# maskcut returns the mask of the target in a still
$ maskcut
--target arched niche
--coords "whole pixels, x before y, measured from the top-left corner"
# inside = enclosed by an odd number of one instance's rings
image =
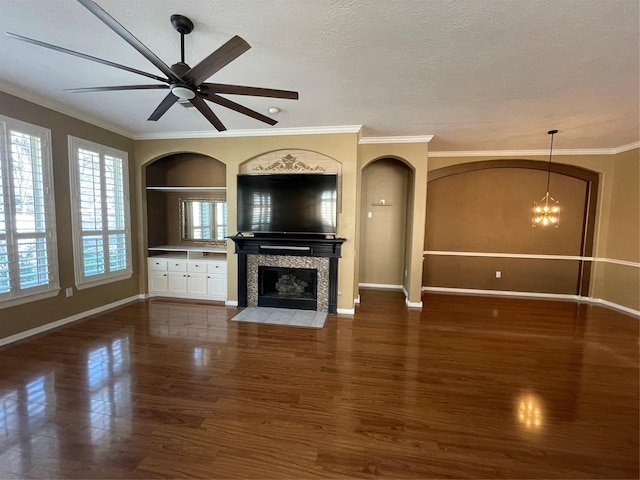
[[[399,289],[405,286],[405,272],[410,261],[409,255],[410,249],[408,231],[412,216],[413,177],[414,169],[402,159],[395,156],[383,156],[369,161],[362,169],[361,192],[359,284],[366,287]]]
[[[427,210],[424,248],[427,254],[423,276],[423,286],[477,290],[498,290],[587,296],[590,278],[590,261],[582,259],[592,255],[594,235],[599,174],[577,166],[531,160],[491,160],[454,165],[432,171],[428,173]],[[550,176],[550,194],[561,202],[560,228],[532,227],[532,203],[546,194],[547,176]],[[500,271],[502,276],[497,279],[494,271]],[[428,252],[446,252],[443,255]]]
[[[195,240],[185,233],[185,221],[184,206],[189,202],[213,203],[218,202],[226,202],[226,165],[217,159],[200,153],[188,152],[166,154],[144,165],[145,174],[147,218],[147,238],[149,247],[164,245],[200,245],[223,246],[227,243],[223,240]]]

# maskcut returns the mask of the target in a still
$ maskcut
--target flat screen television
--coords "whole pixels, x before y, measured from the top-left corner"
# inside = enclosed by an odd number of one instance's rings
[[[241,174],[237,176],[237,224],[239,232],[291,234],[335,234],[337,219],[337,174],[293,174],[271,174],[263,175]]]

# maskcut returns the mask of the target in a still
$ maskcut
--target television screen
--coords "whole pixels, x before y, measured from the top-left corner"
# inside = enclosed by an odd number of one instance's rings
[[[337,174],[284,174],[252,175],[242,174],[237,176],[237,216],[238,230],[242,232],[269,233],[332,234],[336,234],[337,202]]]

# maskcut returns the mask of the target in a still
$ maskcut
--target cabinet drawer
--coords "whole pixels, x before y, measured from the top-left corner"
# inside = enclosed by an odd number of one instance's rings
[[[148,261],[148,270],[162,271],[166,271],[167,269],[167,260],[149,258]]]
[[[198,273],[206,273],[207,271],[207,264],[206,262],[194,261],[196,262],[192,261],[188,263],[188,270],[189,272]]]
[[[174,272],[186,272],[187,270],[187,262],[185,261],[181,261],[169,260],[168,263],[168,270]]]
[[[207,272],[210,273],[226,273],[227,269],[227,265],[226,262],[209,262]]]

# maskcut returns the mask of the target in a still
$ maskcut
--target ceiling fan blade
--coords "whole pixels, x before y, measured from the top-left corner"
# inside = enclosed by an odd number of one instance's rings
[[[235,36],[228,41],[187,72],[184,76],[189,79],[195,86],[199,86],[205,80],[251,48],[245,40],[238,36]]]
[[[170,79],[174,81],[183,81],[175,72],[158,57],[132,34],[97,4],[91,0],[77,0],[81,4],[97,17],[111,29],[152,63]]]
[[[202,114],[218,131],[223,131],[227,130],[220,120],[208,106],[202,98],[197,96],[189,100]]]
[[[242,95],[278,98],[298,100],[299,96],[298,92],[292,91],[274,89],[225,84],[211,83],[205,83],[200,86],[202,92],[209,91],[215,93]]]
[[[171,91],[163,100],[149,117],[148,120],[156,121],[162,117],[168,110],[174,104],[178,101],[178,97],[174,95]]]
[[[96,57],[85,54],[47,43],[38,40],[8,32],[5,32],[7,36],[14,39],[29,43],[63,53],[69,54],[77,57],[92,61],[123,70],[157,80],[163,82],[167,82],[167,79],[156,75],[139,70]]]
[[[258,112],[225,98],[212,93],[206,94],[201,94],[204,98],[212,102],[230,109],[271,125],[277,124],[277,121]]]
[[[113,86],[95,87],[91,87],[68,89],[63,90],[75,93],[94,92],[112,91],[133,90],[161,89],[167,89],[171,88],[167,85],[126,85],[122,86]]]

